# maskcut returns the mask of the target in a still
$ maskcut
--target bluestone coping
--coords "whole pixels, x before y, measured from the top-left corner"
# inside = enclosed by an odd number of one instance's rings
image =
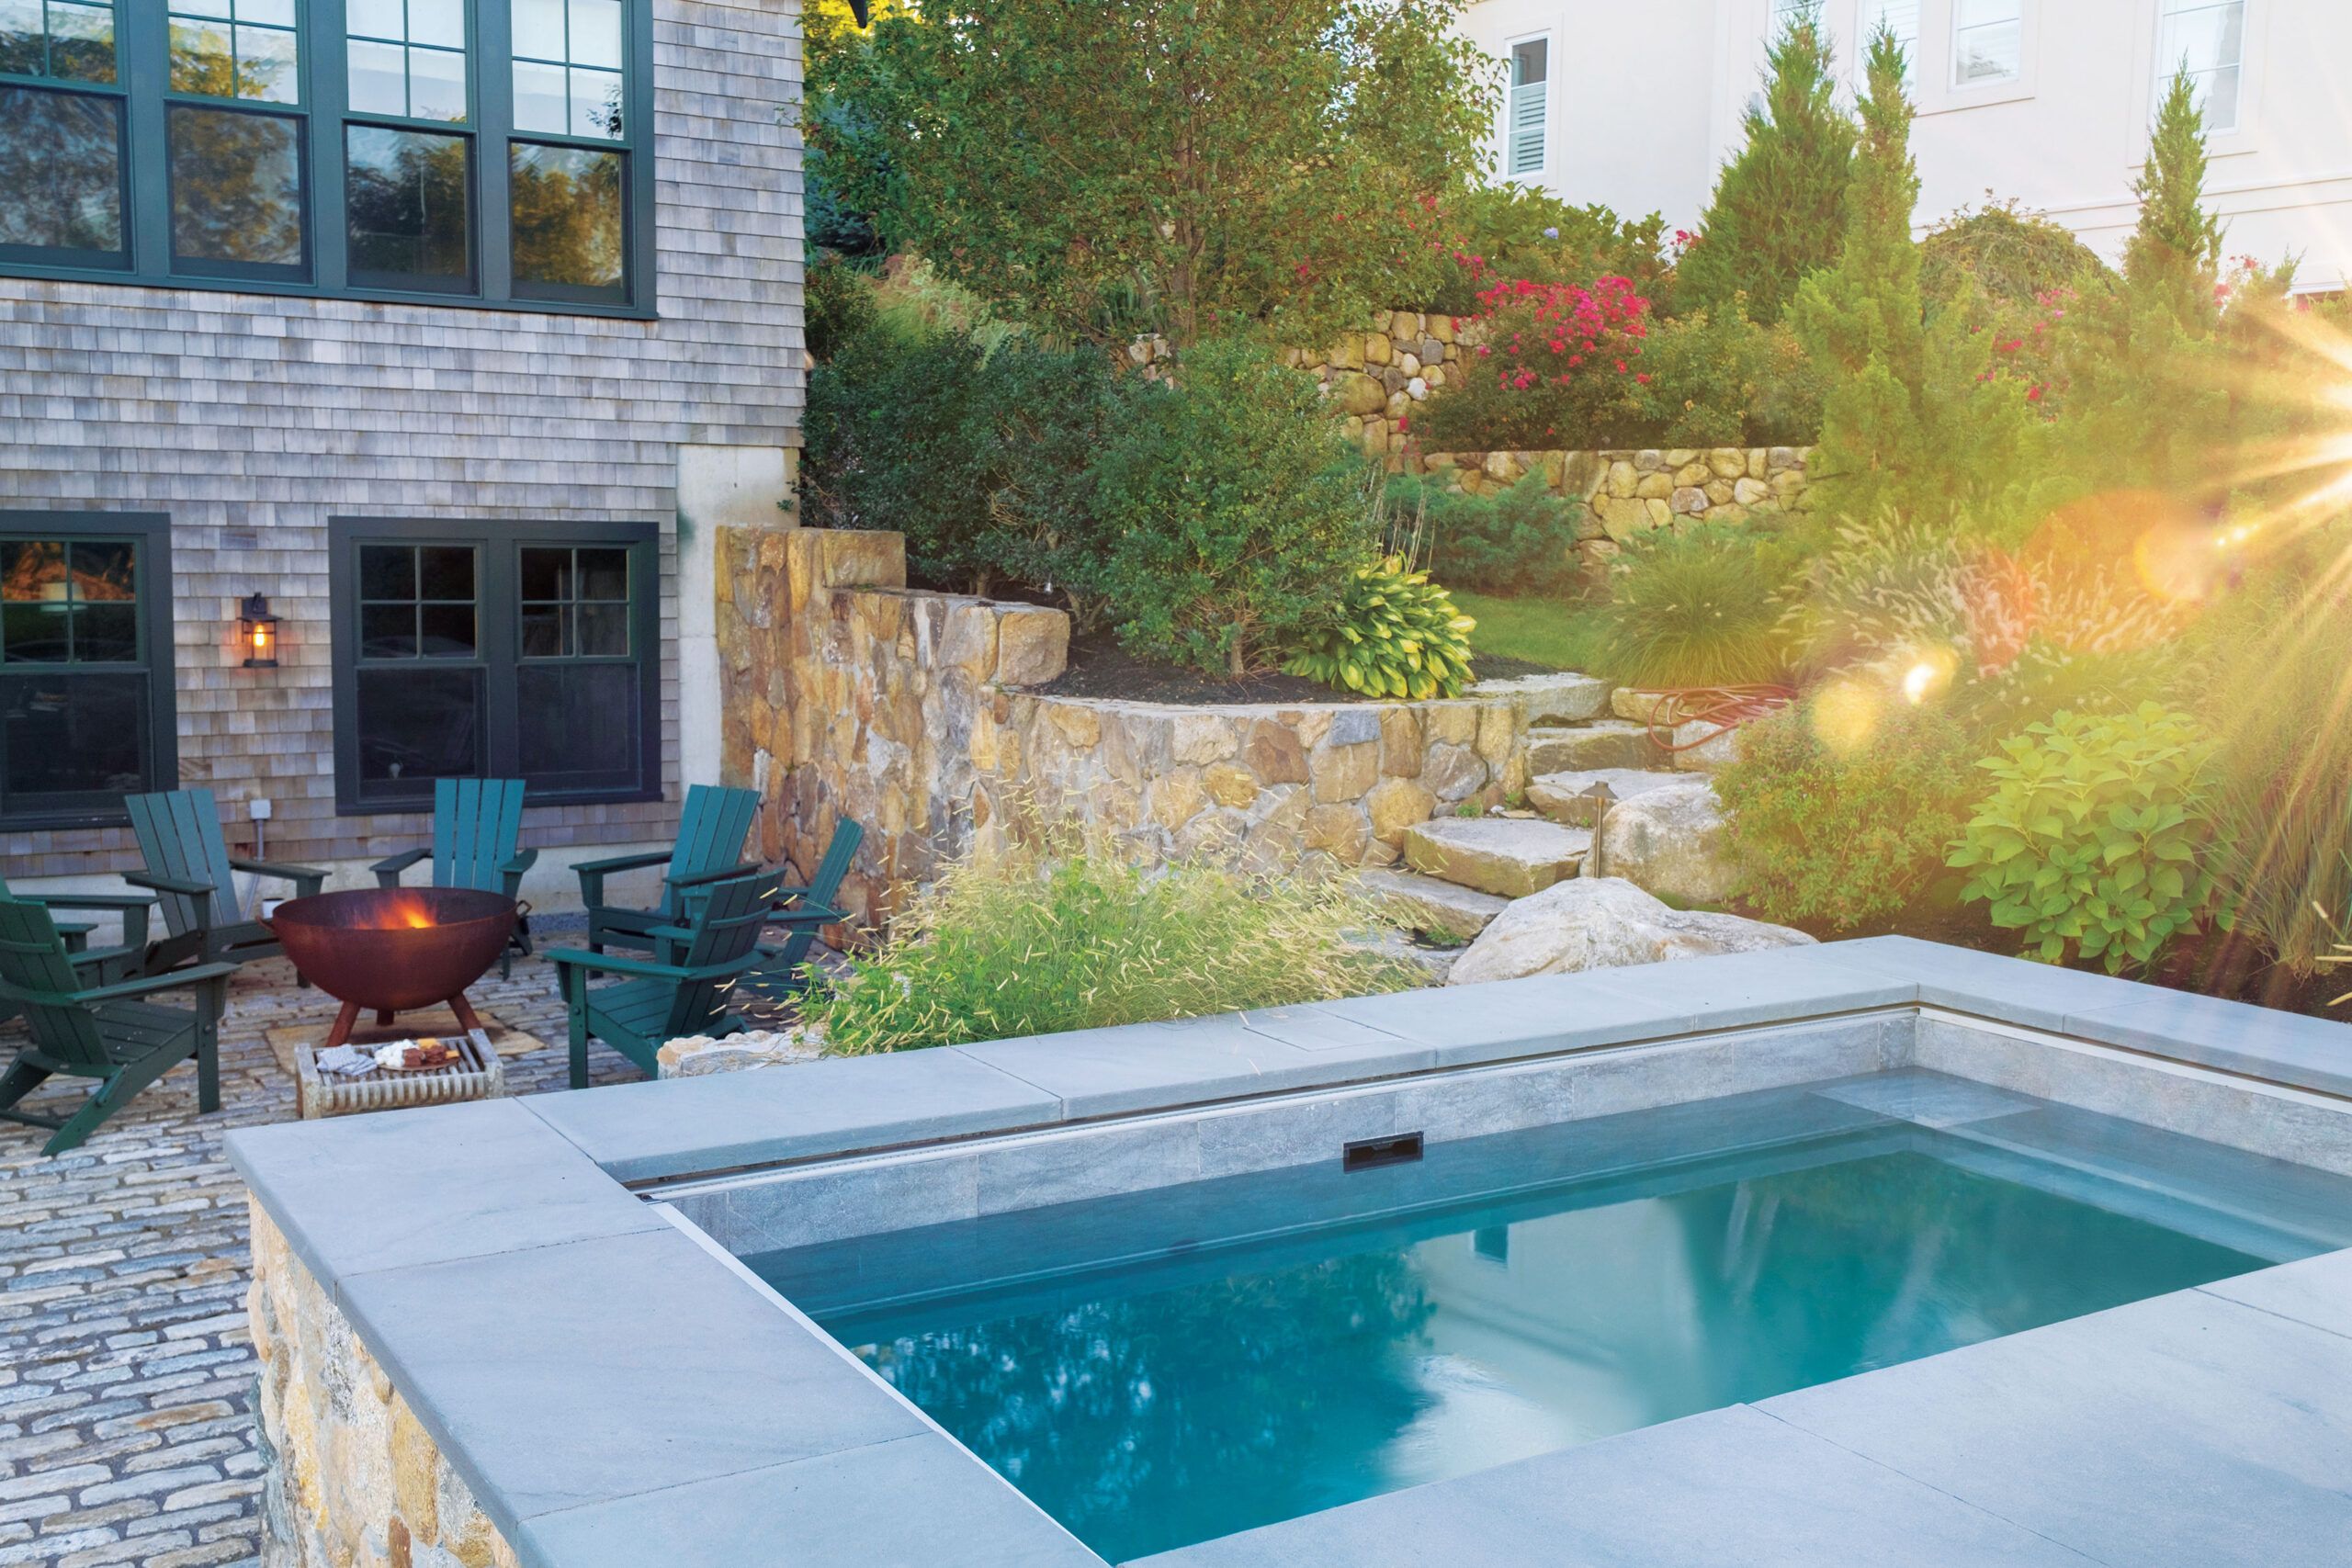
[[[616,1184],[913,1145],[1118,1114],[1668,1039],[1679,1034],[1920,1004],[2295,1083],[2343,1070],[2352,1030],[2223,1002],[2185,1006],[2139,986],[1896,937],[1665,965],[1373,998],[1085,1037],[1013,1042],[231,1133],[230,1156],[506,1537],[533,1568],[660,1560],[672,1568],[730,1568],[764,1543],[793,1540],[796,1568],[907,1562],[1082,1563],[1095,1561],[862,1367]],[[2351,1531],[2352,1254],[2338,1254],[1805,1391],[1272,1527],[1323,1561],[1391,1559],[1416,1510],[1447,1526],[1429,1557],[1510,1563],[2068,1562],[2078,1537],[2103,1561],[2290,1562],[2309,1529]],[[1301,1560],[1245,1554],[1264,1530],[1168,1556],[1171,1568]],[[923,1533],[922,1503],[968,1525],[946,1540]],[[2209,1555],[2165,1557],[2158,1537],[2177,1526]],[[2198,1534],[2205,1507],[2263,1526]]]

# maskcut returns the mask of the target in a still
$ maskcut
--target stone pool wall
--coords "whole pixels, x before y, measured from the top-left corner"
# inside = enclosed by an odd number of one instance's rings
[[[250,1205],[253,1275],[247,1303],[254,1345],[261,1364],[256,1411],[265,1470],[263,1568],[519,1568],[516,1555],[446,1461],[352,1326],[256,1201]]]
[[[1070,820],[1110,834],[1146,864],[1193,857],[1264,871],[1393,863],[1408,828],[1470,802],[1487,804],[1527,784],[1525,699],[1508,694],[1444,701],[1190,706],[1046,695],[1029,689],[1062,673],[1070,627],[1059,610],[906,590],[903,539],[895,533],[804,529],[772,533],[720,531],[718,631],[725,710],[723,780],[762,790],[761,853],[810,870],[842,814],[860,821],[868,833],[842,903],[865,925],[888,917],[908,892],[979,841],[1037,819]],[[1591,711],[1601,712],[1607,688],[1590,682]]]

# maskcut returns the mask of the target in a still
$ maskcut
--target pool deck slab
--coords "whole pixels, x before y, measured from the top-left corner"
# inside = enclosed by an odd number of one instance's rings
[[[1697,1030],[1913,1014],[1921,1006],[2055,1032],[2079,1018],[2127,1049],[2213,1067],[2232,1024],[2227,1069],[2324,1093],[2352,1061],[2352,1029],[2274,1030],[2256,1009],[2170,1009],[2142,987],[1900,939],[1340,1002],[1085,1042],[1017,1042],[537,1098],[472,1117],[413,1111],[232,1134],[229,1150],[260,1203],[340,1303],[429,1432],[531,1568],[595,1568],[623,1561],[728,1568],[787,1538],[795,1568],[1095,1561],[868,1372],[620,1184],[936,1145],[1321,1086],[1441,1083],[1433,1070],[1641,1047]],[[2317,1562],[2352,1533],[2352,1328],[2336,1296],[2352,1296],[2352,1252],[2154,1301],[1297,1519],[1152,1560],[1170,1568],[1351,1560],[1653,1564]],[[442,1183],[371,1186],[412,1125],[472,1176],[473,1193],[444,1211]],[[2205,1557],[2147,1556],[2146,1542],[2168,1537],[2211,1544]],[[1328,1114],[1300,1143],[1327,1155]],[[2262,1529],[2232,1528],[2258,1506]]]

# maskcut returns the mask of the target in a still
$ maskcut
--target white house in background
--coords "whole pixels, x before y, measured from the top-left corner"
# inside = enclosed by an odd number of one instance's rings
[[[2198,76],[2211,132],[2208,200],[2227,220],[2229,254],[2301,257],[2300,287],[2330,291],[2352,282],[2352,0],[1820,0],[1818,9],[1848,80],[1860,77],[1858,41],[1883,20],[1911,46],[1922,227],[1992,192],[2066,224],[2103,254],[2116,256],[2137,217],[2132,193],[2160,82],[2184,58]],[[1509,84],[1497,130],[1496,164],[1505,177],[1634,214],[1660,209],[1673,226],[1694,227],[1722,163],[1738,144],[1743,108],[1758,93],[1767,41],[1781,17],[1806,0],[1648,0],[1637,7],[1600,0],[1476,0],[1466,20],[1472,39],[1506,65]]]

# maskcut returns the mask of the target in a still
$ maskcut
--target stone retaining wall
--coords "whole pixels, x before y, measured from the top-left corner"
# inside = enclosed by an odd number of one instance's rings
[[[725,781],[761,789],[760,852],[808,871],[843,814],[868,831],[842,904],[866,925],[888,916],[906,894],[988,834],[1017,829],[1034,816],[1083,823],[1114,835],[1146,863],[1194,856],[1260,869],[1392,863],[1407,827],[1466,802],[1489,803],[1525,784],[1523,698],[1510,694],[1431,702],[1184,706],[1043,695],[1030,689],[1062,673],[1069,625],[1059,610],[905,590],[903,539],[894,533],[807,529],[773,533],[722,531],[718,545]],[[1596,714],[1607,692],[1593,682]]]
[[[519,1568],[515,1553],[477,1504],[340,1311],[256,1201],[250,1205],[253,1274],[247,1303],[254,1346],[260,1363],[256,1419],[265,1461],[263,1568]]]

